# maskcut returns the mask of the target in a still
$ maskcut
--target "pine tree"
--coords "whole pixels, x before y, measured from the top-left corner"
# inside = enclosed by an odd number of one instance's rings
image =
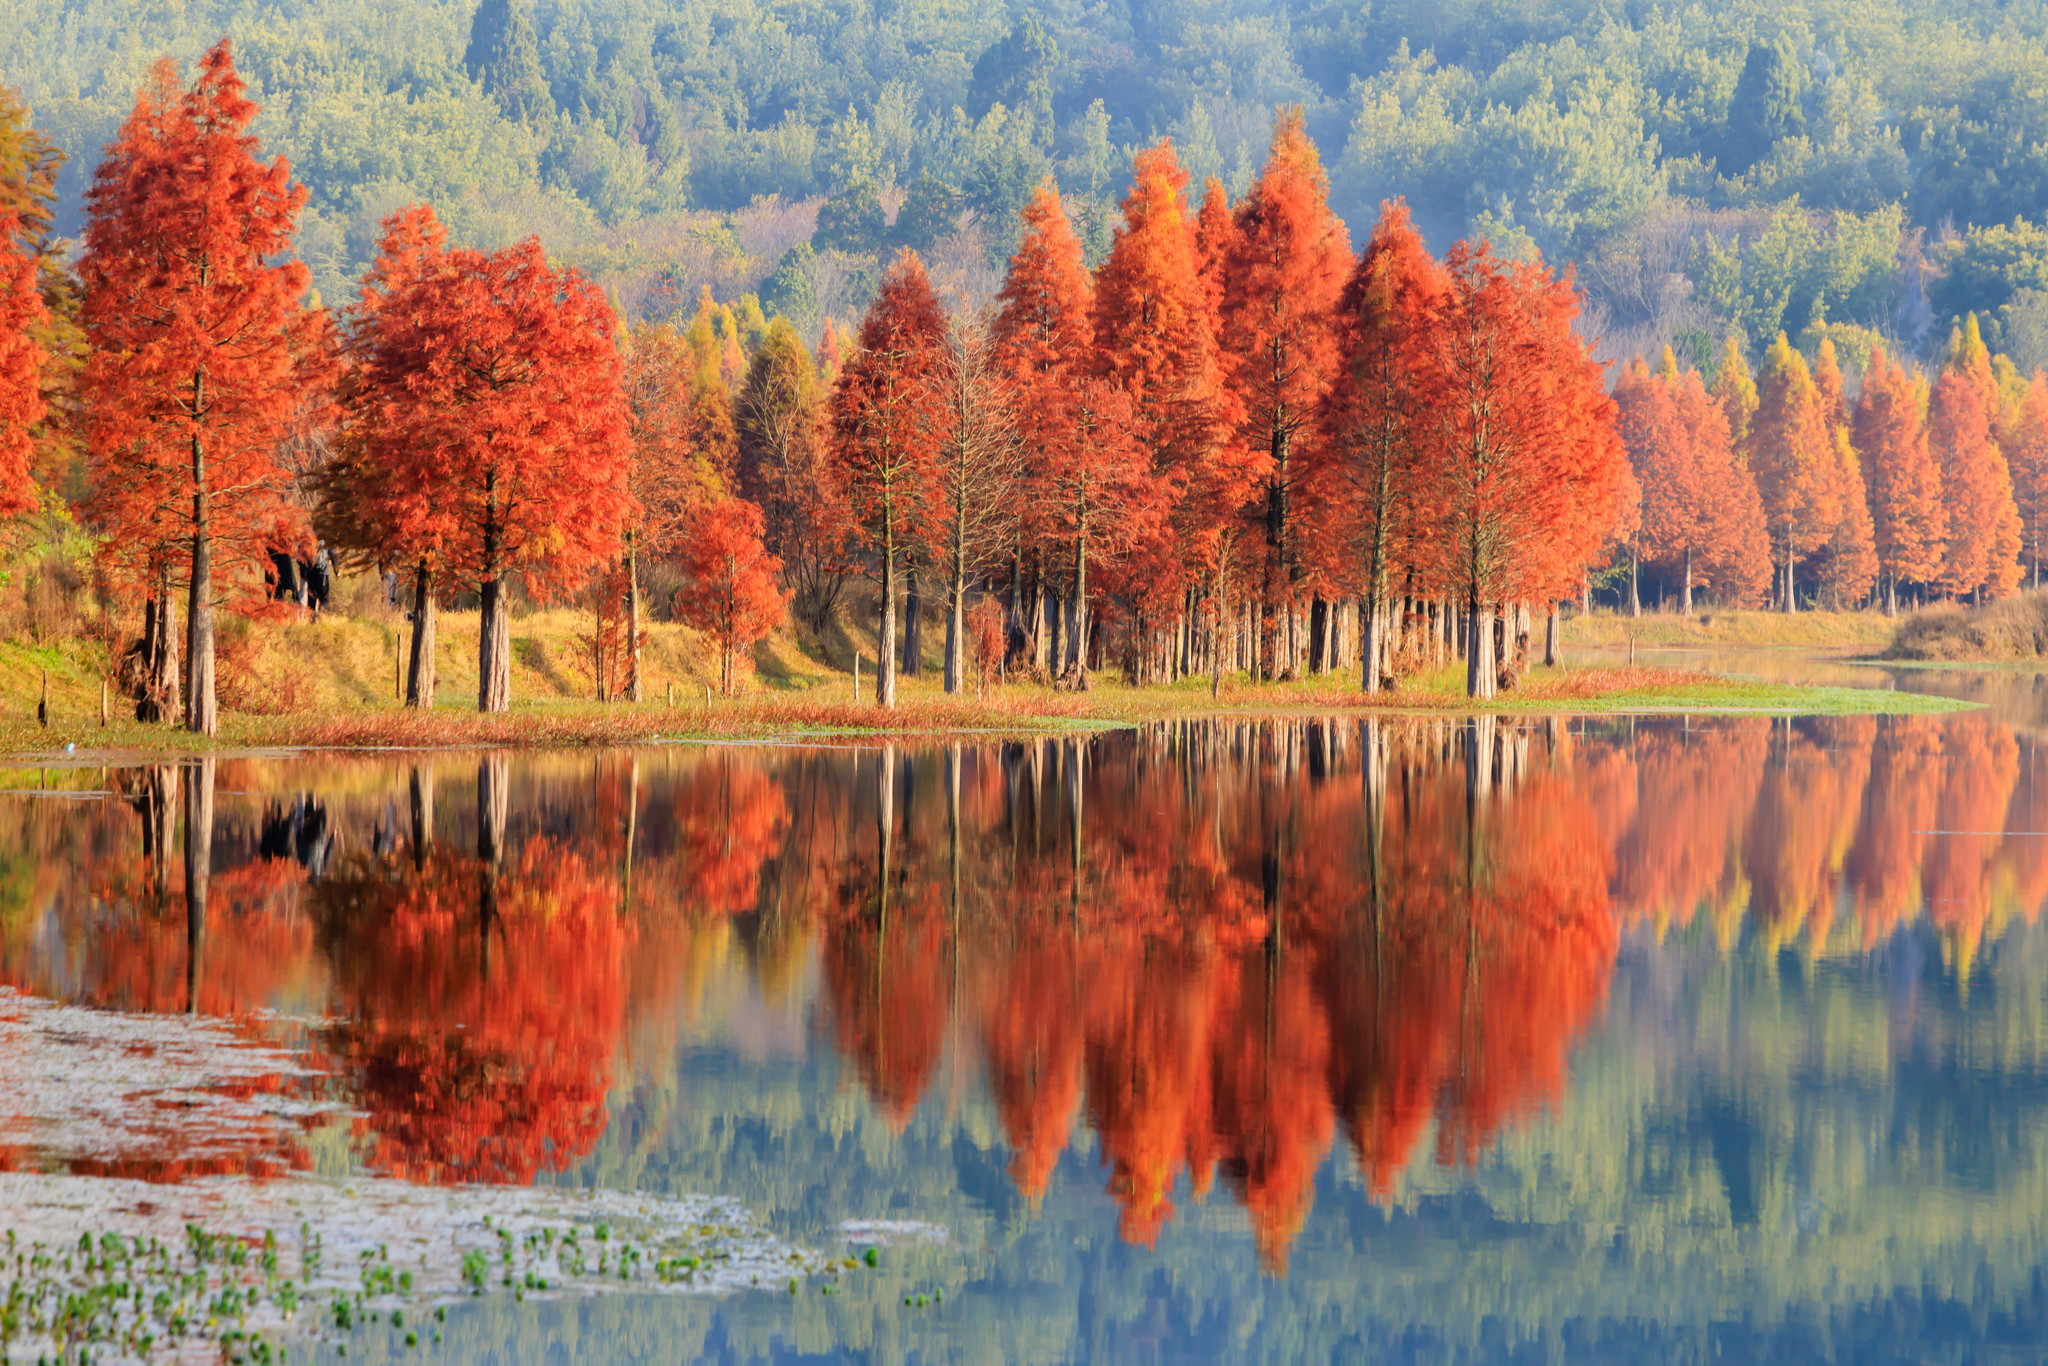
[[[1839,610],[1860,605],[1867,599],[1879,573],[1873,522],[1866,496],[1866,482],[1846,426],[1831,427],[1837,470],[1836,479],[1841,512],[1827,546],[1827,554],[1818,585],[1822,598]]]
[[[509,120],[537,127],[551,121],[557,111],[540,62],[534,30],[525,0],[481,0],[474,14],[463,61],[466,72],[497,102]]]
[[[1887,614],[1895,613],[1900,583],[1932,583],[1939,572],[1946,542],[1947,520],[1939,474],[1930,453],[1913,380],[1903,369],[1891,364],[1882,349],[1874,349],[1853,417],[1851,443],[1860,456],[1881,582],[1880,590]]]
[[[1664,358],[1672,372],[1652,375],[1639,358],[1625,369],[1614,389],[1618,430],[1640,489],[1640,524],[1631,548],[1630,611],[1638,611],[1635,557],[1681,568],[1683,611],[1691,615],[1691,558],[1702,539],[1703,501],[1695,435],[1680,425],[1673,388],[1675,364],[1667,347]]]
[[[1839,454],[1827,425],[1823,402],[1804,361],[1781,332],[1768,353],[1758,384],[1759,402],[1749,435],[1747,465],[1755,478],[1765,509],[1775,563],[1782,569],[1778,603],[1786,612],[1797,611],[1795,564],[1827,543],[1842,515],[1840,495],[1842,475]]]
[[[214,642],[215,576],[254,584],[268,565],[268,543],[301,515],[284,499],[289,481],[278,452],[332,378],[325,316],[306,309],[307,270],[287,255],[306,189],[291,184],[286,162],[258,163],[256,140],[245,132],[257,114],[223,40],[204,55],[191,88],[181,88],[173,66],[159,62],[88,191],[85,251],[79,263],[92,356],[83,379],[92,456],[89,516],[107,538],[107,552],[119,569],[154,578],[162,614],[175,559],[183,559],[188,587],[185,726],[211,736],[217,725]]]

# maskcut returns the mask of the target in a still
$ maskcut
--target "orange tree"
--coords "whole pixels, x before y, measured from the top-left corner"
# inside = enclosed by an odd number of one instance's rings
[[[615,556],[635,506],[628,484],[631,447],[611,310],[599,291],[577,272],[552,270],[534,238],[492,253],[463,249],[441,252],[402,281],[363,319],[352,343],[358,395],[350,426],[365,494],[379,501],[378,524],[389,528],[388,548],[409,561],[430,556],[462,587],[476,587],[482,599],[478,710],[506,711],[510,702],[508,579],[517,573],[542,591],[564,586]]]
[[[287,255],[306,189],[292,184],[283,158],[263,165],[248,129],[256,114],[224,40],[204,54],[193,86],[183,90],[169,61],[157,65],[88,190],[85,249],[80,261],[86,333],[92,349],[82,381],[91,454],[89,514],[118,569],[154,571],[160,612],[166,611],[173,558],[183,558],[188,588],[185,725],[211,735],[217,723],[213,626],[216,551],[223,577],[256,577],[281,526],[295,518],[278,452],[302,415],[306,394],[326,387],[332,373],[324,316],[306,308],[308,271]]]

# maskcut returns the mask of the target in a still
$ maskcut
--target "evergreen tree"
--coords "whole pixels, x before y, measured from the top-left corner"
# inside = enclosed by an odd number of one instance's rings
[[[1773,147],[1782,139],[1803,135],[1806,125],[1804,110],[1805,71],[1786,37],[1781,37],[1774,43],[1752,43],[1732,98],[1717,168],[1726,177],[1746,174],[1769,155]]]
[[[535,127],[552,119],[557,109],[542,67],[530,16],[523,0],[481,0],[472,18],[469,41],[462,60],[467,73],[495,98],[508,119]]]

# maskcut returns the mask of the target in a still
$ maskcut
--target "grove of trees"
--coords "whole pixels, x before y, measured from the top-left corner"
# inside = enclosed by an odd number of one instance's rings
[[[1555,662],[1559,607],[1620,576],[1636,611],[1646,573],[1689,612],[1696,588],[1722,604],[1848,605],[2010,594],[2038,558],[2048,465],[2048,380],[1989,350],[1974,312],[1959,321],[1937,372],[1923,376],[1854,328],[1809,327],[1811,358],[1776,330],[1752,379],[1745,333],[1622,365],[1609,387],[1578,280],[1505,226],[1431,254],[1406,203],[1389,200],[1355,255],[1302,108],[1279,111],[1264,162],[1237,196],[1212,175],[1197,193],[1174,138],[1134,151],[1129,190],[1094,220],[1047,175],[1023,200],[1005,271],[977,303],[900,245],[853,332],[822,322],[815,356],[790,315],[712,293],[636,322],[582,270],[554,262],[534,236],[491,250],[458,245],[434,208],[414,203],[389,213],[350,307],[330,311],[292,248],[309,191],[250,134],[258,113],[225,39],[205,53],[189,85],[160,60],[96,171],[74,273],[53,241],[56,155],[11,103],[1,171],[8,257],[0,313],[0,498],[75,514],[98,540],[101,575],[145,608],[127,673],[141,713],[215,729],[214,602],[261,611],[271,560],[316,546],[411,588],[410,703],[431,708],[436,606],[460,596],[480,605],[478,709],[510,706],[510,598],[590,594],[599,694],[641,697],[642,574],[660,563],[667,611],[713,637],[728,692],[749,649],[793,607],[823,641],[852,580],[876,586],[878,702],[895,705],[898,675],[921,670],[926,609],[943,601],[946,690],[968,687],[973,602],[999,599],[1001,667],[1080,689],[1106,667],[1140,683],[1243,673],[1262,681],[1355,670],[1367,692],[1457,658],[1473,698],[1513,684],[1540,648]]]

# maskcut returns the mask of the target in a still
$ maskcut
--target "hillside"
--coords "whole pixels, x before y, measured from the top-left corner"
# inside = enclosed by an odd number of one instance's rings
[[[755,291],[814,338],[825,317],[856,318],[883,259],[901,244],[922,248],[956,299],[989,294],[1030,186],[1054,173],[1100,253],[1136,148],[1169,135],[1191,171],[1242,192],[1263,155],[1274,108],[1302,105],[1356,239],[1386,196],[1406,196],[1436,248],[1469,231],[1577,263],[1591,302],[1586,327],[1616,356],[1669,343],[1707,365],[1730,329],[1760,348],[1778,331],[1833,330],[1853,357],[1880,336],[1909,351],[1939,343],[1951,318],[1975,308],[2023,373],[2048,358],[2048,233],[2017,220],[2048,205],[2037,147],[2048,140],[2048,11],[1982,1],[1855,8],[1751,3],[1674,11],[1562,1],[1280,8],[1257,0],[1139,0],[1005,12],[934,0],[904,7],[719,0],[484,0],[288,0],[258,8],[205,0],[170,8],[14,0],[0,10],[0,83],[19,89],[39,127],[71,154],[60,188],[59,231],[76,234],[92,167],[159,53],[186,62],[224,33],[267,108],[257,130],[312,192],[299,243],[326,298],[349,298],[382,214],[411,199],[434,201],[461,239],[489,245],[537,232],[552,255],[595,272],[633,314],[665,314],[708,286],[723,300]]]

